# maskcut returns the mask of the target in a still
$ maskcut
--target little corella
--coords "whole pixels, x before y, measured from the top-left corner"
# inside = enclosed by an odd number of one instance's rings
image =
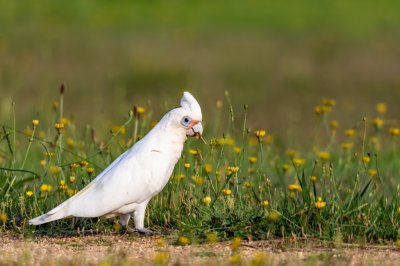
[[[120,216],[120,224],[125,232],[130,218],[133,215],[136,230],[143,234],[152,234],[152,231],[144,227],[145,210],[151,198],[158,194],[166,185],[173,171],[175,165],[181,156],[184,144],[188,136],[202,135],[202,114],[200,106],[195,98],[188,92],[184,92],[179,107],[168,112],[142,139],[121,155],[85,187],[76,194],[45,214],[30,220],[29,224],[38,225],[68,217],[109,217]]]

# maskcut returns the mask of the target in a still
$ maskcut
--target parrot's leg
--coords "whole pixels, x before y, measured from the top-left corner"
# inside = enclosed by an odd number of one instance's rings
[[[137,208],[133,213],[134,217],[135,227],[137,232],[141,234],[148,235],[153,235],[157,233],[153,231],[144,227],[144,221],[146,208],[149,201],[148,199],[147,201],[140,203]]]
[[[128,228],[129,218],[130,220],[131,214],[121,214],[120,217],[120,222],[119,222],[121,226],[122,227],[120,232],[123,234],[127,233],[131,233],[134,231],[130,228]]]

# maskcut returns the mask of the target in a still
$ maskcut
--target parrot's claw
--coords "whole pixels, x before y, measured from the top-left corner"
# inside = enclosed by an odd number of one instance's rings
[[[152,236],[153,235],[157,235],[158,233],[149,229],[145,228],[140,228],[142,229],[136,229],[137,232],[142,235]]]

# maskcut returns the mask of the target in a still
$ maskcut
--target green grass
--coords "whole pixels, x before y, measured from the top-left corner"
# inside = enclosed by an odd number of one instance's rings
[[[224,108],[215,108],[213,118],[205,119],[205,136],[207,145],[196,139],[187,140],[182,156],[167,187],[150,202],[144,225],[157,230],[173,229],[195,242],[207,241],[207,234],[216,234],[217,238],[228,239],[235,237],[258,239],[270,239],[278,237],[318,238],[336,243],[391,243],[398,239],[400,215],[398,198],[399,190],[397,171],[399,163],[398,152],[398,134],[396,125],[380,125],[379,120],[366,118],[358,122],[352,133],[332,127],[330,116],[335,109],[334,102],[325,100],[319,107],[315,129],[308,132],[314,144],[305,150],[284,142],[280,136],[269,132],[264,136],[256,137],[254,128],[246,122],[248,106],[237,110],[230,106],[228,97]],[[21,131],[13,125],[3,126],[0,136],[0,196],[1,230],[12,230],[28,235],[35,233],[56,233],[86,229],[105,231],[115,231],[117,219],[84,219],[78,221],[67,219],[36,227],[27,225],[28,219],[43,213],[62,202],[88,183],[115,158],[149,130],[153,119],[150,104],[142,116],[136,117],[130,113],[122,123],[107,123],[110,131],[98,135],[92,126],[79,127],[79,120],[67,118],[68,110],[63,110],[63,94],[55,107],[47,106],[52,118],[50,123],[40,122],[38,126],[27,125],[25,130]],[[374,114],[388,124],[384,112]],[[65,128],[57,130],[54,125],[62,120]],[[220,123],[221,119],[230,121],[227,127]],[[10,117],[11,122],[18,117]]]

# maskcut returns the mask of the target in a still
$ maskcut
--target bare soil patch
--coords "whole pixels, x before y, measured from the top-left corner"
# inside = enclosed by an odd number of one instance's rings
[[[386,246],[343,247],[338,248],[329,243],[322,243],[317,241],[297,242],[285,242],[281,240],[267,241],[243,241],[237,256],[233,256],[230,242],[221,242],[209,244],[194,244],[186,246],[180,246],[174,245],[176,237],[169,236],[164,238],[166,243],[162,248],[159,244],[158,237],[145,237],[130,235],[105,234],[67,237],[63,236],[52,237],[46,236],[34,237],[30,239],[23,239],[16,235],[7,233],[0,233],[0,265],[16,264],[21,265],[97,265],[103,263],[107,265],[133,264],[138,265],[150,265],[160,262],[177,265],[228,265],[240,261],[245,265],[254,263],[250,265],[378,265],[400,265],[400,251],[394,247]]]

